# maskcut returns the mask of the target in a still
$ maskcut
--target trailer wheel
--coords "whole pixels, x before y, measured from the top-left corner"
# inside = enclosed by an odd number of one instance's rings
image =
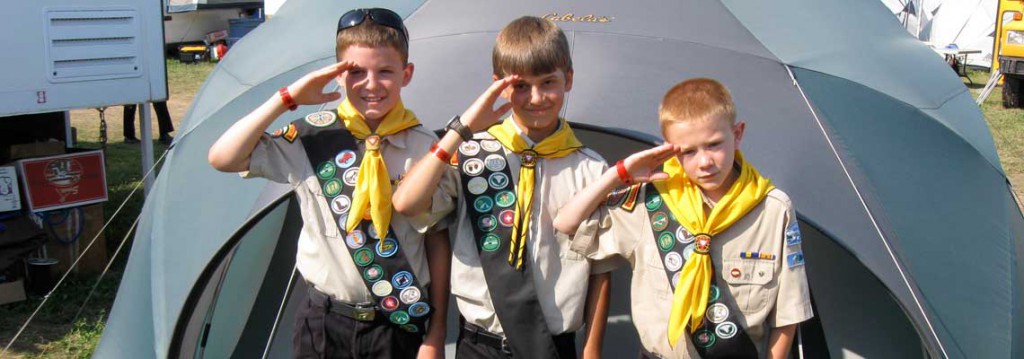
[[[1019,108],[1024,106],[1024,77],[1018,76],[1005,76],[1002,92],[1003,107],[1008,108]]]

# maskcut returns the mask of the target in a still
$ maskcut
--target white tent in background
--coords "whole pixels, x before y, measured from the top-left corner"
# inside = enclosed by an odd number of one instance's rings
[[[987,68],[991,67],[997,4],[997,0],[882,0],[911,35],[936,47],[945,47],[953,43],[960,49],[980,50],[981,54],[967,56],[968,64]]]

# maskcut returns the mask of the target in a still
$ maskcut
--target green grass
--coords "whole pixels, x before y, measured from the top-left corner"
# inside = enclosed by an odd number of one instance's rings
[[[130,247],[128,243],[111,270],[101,283],[83,314],[77,320],[72,321],[95,282],[95,277],[72,276],[53,296],[6,357],[43,358],[86,358],[90,356],[101,335],[106,318],[112,305]],[[1019,196],[1024,193],[1024,109],[1004,109],[1001,104],[1000,87],[996,89],[981,108],[988,122],[1004,168]],[[104,205],[106,218],[110,218],[117,207],[141,181],[140,146],[122,144],[120,107],[107,109],[106,118],[110,141],[107,145],[107,174],[110,200]],[[174,61],[168,61],[168,73],[170,96],[168,104],[175,125],[180,121],[202,83],[213,68],[212,64],[184,65]],[[32,299],[19,303],[0,306],[0,346],[5,345],[41,300]],[[106,233],[108,253],[112,255],[114,250],[124,237],[141,210],[143,198],[140,190],[127,203],[121,214],[114,219]],[[81,148],[99,148],[99,119],[97,110],[72,111],[72,123],[78,130]],[[989,76],[987,72],[970,70],[969,74],[975,84],[970,86],[975,97]],[[156,143],[156,158],[166,147]]]

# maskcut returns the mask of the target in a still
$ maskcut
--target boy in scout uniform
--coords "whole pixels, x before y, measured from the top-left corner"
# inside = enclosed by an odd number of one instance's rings
[[[728,89],[713,79],[693,79],[676,85],[664,96],[659,111],[660,125],[667,144],[635,154],[618,163],[558,213],[554,226],[567,234],[596,224],[589,219],[593,212],[610,219],[610,228],[603,227],[598,246],[588,248],[588,256],[597,259],[620,255],[632,264],[632,317],[643,344],[642,357],[663,358],[787,357],[797,324],[813,317],[806,278],[798,223],[790,199],[742,157],[739,146],[746,124],[735,121],[735,111]],[[630,186],[608,193],[622,183]],[[663,164],[663,172],[655,171]]]
[[[400,16],[387,9],[355,9],[342,15],[338,23],[336,51],[337,63],[311,73],[277,92],[265,103],[229,128],[210,150],[209,161],[216,169],[293,185],[299,199],[304,223],[298,244],[296,267],[310,287],[308,300],[295,316],[294,357],[377,358],[443,357],[449,254],[447,235],[423,224],[429,221],[392,213],[391,189],[415,158],[421,158],[437,137],[422,127],[413,112],[403,107],[400,90],[410,82],[414,68],[408,61],[408,34]],[[277,117],[301,105],[323,104],[341,98],[338,92],[323,93],[323,89],[334,79],[345,88],[346,98],[336,109],[311,113],[272,134],[262,133]]]
[[[586,322],[588,328],[583,357],[599,354],[607,312],[609,266],[591,262],[569,249],[570,245],[587,239],[558,236],[551,224],[557,210],[570,200],[574,192],[598,178],[607,166],[598,154],[580,144],[567,121],[558,117],[566,92],[572,88],[573,71],[566,35],[552,22],[534,17],[522,17],[508,24],[498,36],[493,52],[494,83],[463,115],[453,118],[443,139],[412,169],[394,197],[396,210],[411,215],[427,212],[454,215],[450,229],[453,233],[452,291],[463,319],[456,355],[461,358],[576,358],[574,334]],[[499,94],[511,102],[493,109]],[[441,187],[443,194],[431,196],[432,190]],[[512,116],[501,118],[511,107]]]

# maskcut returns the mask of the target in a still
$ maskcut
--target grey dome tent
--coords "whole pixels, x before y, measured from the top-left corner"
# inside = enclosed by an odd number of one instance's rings
[[[206,163],[207,148],[230,124],[302,74],[334,62],[333,39],[337,17],[351,7],[389,6],[407,17],[416,76],[403,93],[406,105],[415,110],[428,128],[439,129],[454,114],[461,112],[490,82],[490,51],[498,29],[522,14],[554,18],[570,38],[576,72],[574,87],[567,97],[565,115],[578,128],[581,138],[611,161],[659,141],[656,111],[659,99],[672,84],[690,77],[716,77],[731,89],[748,129],[743,148],[748,158],[792,196],[805,232],[804,247],[817,319],[801,327],[802,352],[808,357],[1024,357],[1024,267],[1024,221],[999,160],[985,121],[964,86],[937,55],[909,35],[880,2],[796,0],[759,1],[715,0],[604,2],[576,0],[475,1],[449,0],[387,2],[290,0],[271,19],[239,42],[208,78],[182,125],[182,130],[147,201],[125,273],[96,357],[286,357],[290,347],[292,305],[305,290],[293,277],[295,238],[301,224],[289,187],[213,171]],[[616,272],[606,354],[624,358],[636,355],[637,342],[628,319],[628,270]],[[280,118],[270,129],[278,128],[293,118]],[[311,105],[289,115],[318,110]]]

